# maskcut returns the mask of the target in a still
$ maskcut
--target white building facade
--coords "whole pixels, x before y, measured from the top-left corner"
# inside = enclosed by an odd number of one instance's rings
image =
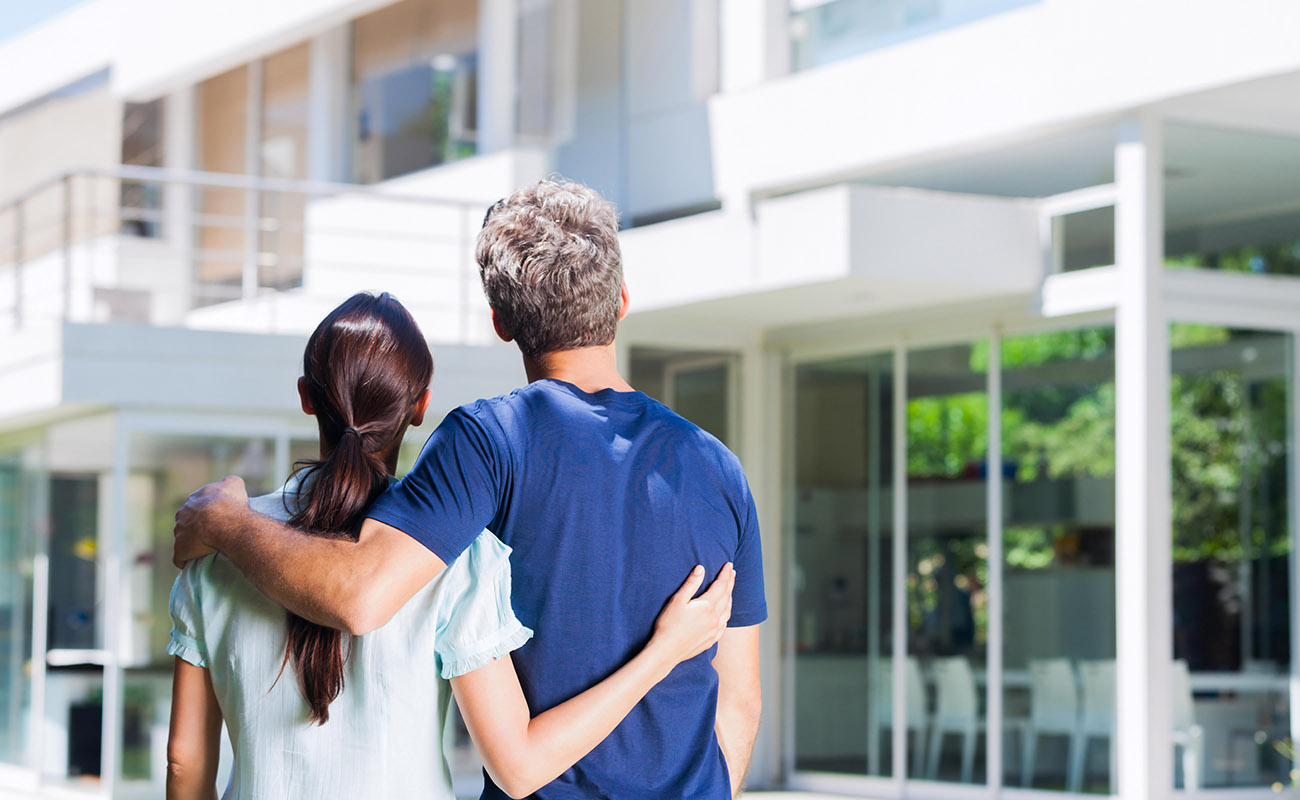
[[[516,351],[494,342],[472,260],[473,237],[490,202],[553,172],[592,185],[620,206],[632,312],[620,331],[621,363],[631,382],[721,437],[744,462],[761,512],[771,618],[762,636],[765,708],[750,784],[876,797],[1264,797],[1290,781],[1300,714],[1297,515],[1300,353],[1300,4],[1278,0],[798,0],[330,0],[213,4],[94,0],[0,46],[0,264],[0,787],[71,795],[158,796],[163,778],[171,666],[165,654],[172,512],[195,486],[233,472],[266,491],[316,445],[292,387],[305,337],[327,310],[356,290],[392,291],[413,310],[435,348],[435,408],[505,391],[524,380]],[[473,791],[473,758],[460,735],[451,757]]]

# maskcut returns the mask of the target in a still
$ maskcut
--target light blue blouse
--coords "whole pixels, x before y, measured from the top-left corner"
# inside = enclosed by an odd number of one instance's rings
[[[285,650],[285,609],[262,595],[228,560],[216,554],[189,563],[174,583],[170,600],[173,627],[168,652],[209,671],[235,754],[233,773],[223,797],[240,799],[410,797],[452,800],[454,795],[441,744],[451,695],[445,679],[466,673],[522,646],[533,634],[517,620],[511,607],[510,549],[485,530],[461,556],[412,598],[385,627],[363,636],[343,636],[347,657],[344,690],[331,705],[329,722],[313,726],[291,663],[277,682]],[[285,505],[297,499],[297,484],[293,479],[281,490],[250,501],[256,511],[284,522],[291,516]]]

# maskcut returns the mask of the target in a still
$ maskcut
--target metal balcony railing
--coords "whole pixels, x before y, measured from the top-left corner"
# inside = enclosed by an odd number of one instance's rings
[[[310,330],[322,312],[356,290],[391,291],[412,309],[432,340],[472,341],[482,332],[487,313],[474,271],[472,244],[484,211],[484,204],[399,194],[372,187],[133,166],[73,170],[53,177],[0,206],[0,328],[21,329],[42,321],[123,322],[249,330]]]

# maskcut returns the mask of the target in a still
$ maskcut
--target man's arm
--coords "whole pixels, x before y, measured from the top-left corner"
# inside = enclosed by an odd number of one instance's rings
[[[231,560],[265,595],[307,620],[355,634],[364,634],[385,624],[401,607],[444,568],[444,562],[430,550],[400,530],[368,518],[363,524],[358,541],[325,538],[298,531],[251,510],[242,479],[232,476],[194,492],[176,515],[174,561],[177,566],[215,550]]]
[[[759,654],[759,625],[745,627],[729,628],[719,642],[713,665],[719,676],[718,703],[715,730],[729,770],[733,797],[739,795],[749,764],[758,728],[761,710],[761,696]]]

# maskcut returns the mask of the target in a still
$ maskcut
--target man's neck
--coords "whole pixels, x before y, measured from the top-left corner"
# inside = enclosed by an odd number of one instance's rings
[[[572,384],[585,392],[592,393],[605,389],[613,389],[617,391],[633,391],[631,387],[618,372],[614,344],[548,353],[534,359],[524,358],[524,365],[529,383],[544,379],[560,380]]]

